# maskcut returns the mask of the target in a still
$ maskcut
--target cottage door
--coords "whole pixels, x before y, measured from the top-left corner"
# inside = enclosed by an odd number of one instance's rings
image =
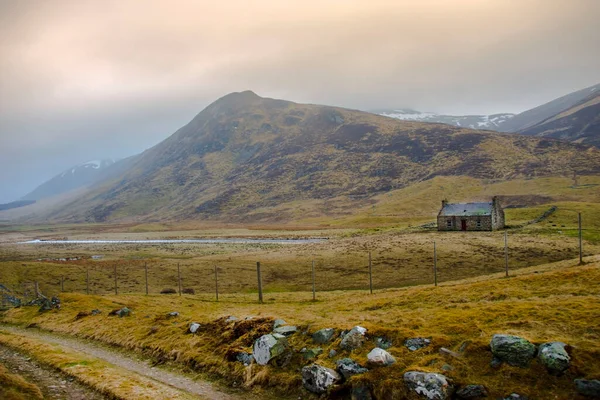
[[[461,229],[462,231],[466,231],[467,229],[467,221],[465,220],[461,220]]]

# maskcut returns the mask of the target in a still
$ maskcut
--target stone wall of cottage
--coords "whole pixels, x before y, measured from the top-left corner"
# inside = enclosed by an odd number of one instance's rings
[[[466,231],[489,231],[499,228],[494,228],[493,219],[492,215],[487,215],[483,216],[438,216],[438,231],[462,231],[462,220],[466,220]],[[450,221],[450,225],[449,227],[448,221]],[[503,222],[503,215],[502,220]]]

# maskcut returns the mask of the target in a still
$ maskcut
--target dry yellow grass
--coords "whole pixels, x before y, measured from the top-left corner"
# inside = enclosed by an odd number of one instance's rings
[[[385,336],[394,342],[390,351],[399,361],[391,367],[374,369],[363,376],[354,378],[369,380],[378,398],[399,399],[408,396],[401,379],[404,371],[414,369],[444,373],[460,385],[475,383],[486,384],[493,398],[516,392],[535,398],[571,399],[576,398],[573,378],[600,379],[600,297],[600,256],[586,258],[587,265],[577,266],[574,260],[522,269],[507,279],[500,274],[458,282],[447,282],[435,288],[431,286],[380,290],[371,295],[364,291],[318,293],[318,302],[310,302],[310,293],[274,293],[268,295],[266,304],[257,304],[251,295],[230,295],[225,302],[214,302],[207,296],[186,297],[142,296],[91,296],[64,294],[62,310],[39,315],[36,308],[14,309],[4,315],[4,322],[19,324],[37,323],[41,328],[110,343],[190,367],[205,374],[230,382],[242,382],[256,391],[275,388],[281,393],[297,393],[301,385],[298,368],[307,363],[299,353],[295,353],[289,366],[284,368],[252,366],[245,368],[240,363],[227,360],[227,355],[240,350],[249,351],[253,339],[269,331],[272,318],[282,318],[310,333],[325,327],[334,327],[339,331],[357,325],[366,326],[370,338]],[[494,333],[508,333],[522,336],[538,344],[547,341],[563,341],[571,346],[572,366],[564,376],[551,377],[536,360],[527,369],[504,365],[498,371],[490,367],[489,341]],[[348,355],[360,362],[366,362],[366,355],[375,345],[371,342],[355,352],[340,351],[338,340],[326,346],[316,362],[333,368],[334,360]],[[416,352],[409,352],[402,344],[405,339],[417,336],[432,337],[432,346]],[[300,333],[290,337],[291,346],[297,351],[304,347],[316,347],[307,335]],[[441,346],[457,351],[464,343],[469,343],[462,359],[447,358],[437,353]],[[135,312],[130,318],[108,317],[108,311],[126,305]],[[229,325],[221,318],[228,315],[257,316],[253,321]],[[193,321],[200,322],[203,326],[199,335],[185,335],[188,324]],[[77,312],[102,309],[104,314],[76,320]],[[169,311],[178,311],[182,314],[172,321],[164,317]],[[332,360],[327,355],[331,348],[340,353]],[[452,365],[449,372],[441,368],[446,364]]]
[[[43,395],[38,386],[25,380],[25,379],[18,375],[10,373],[1,363],[0,365],[0,398],[6,400],[20,400],[43,399]]]

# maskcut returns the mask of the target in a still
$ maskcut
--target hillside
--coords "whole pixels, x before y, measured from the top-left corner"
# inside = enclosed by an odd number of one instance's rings
[[[278,220],[278,213],[268,209],[285,203],[315,199],[323,200],[345,197],[360,201],[395,188],[401,188],[440,175],[459,175],[498,180],[550,176],[600,174],[600,150],[582,145],[433,124],[402,121],[363,112],[325,106],[307,105],[260,97],[248,91],[227,95],[210,105],[185,126],[161,143],[128,161],[127,169],[96,187],[89,193],[51,215],[53,220],[102,222],[132,220],[226,219],[230,221],[246,221],[253,212],[252,220]],[[337,208],[333,200],[329,206],[331,213],[352,211]],[[262,214],[254,211],[266,208]]]
[[[396,109],[392,110],[383,110],[373,111],[377,114],[401,120],[437,123],[441,123],[465,128],[494,130],[499,131],[501,126],[507,121],[512,118],[515,114],[507,113],[488,115],[467,115],[461,116],[437,114],[437,113],[424,112],[408,109]]]

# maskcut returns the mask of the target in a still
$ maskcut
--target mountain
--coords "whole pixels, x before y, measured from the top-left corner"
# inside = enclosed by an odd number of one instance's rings
[[[96,160],[74,166],[45,182],[28,194],[22,197],[22,200],[38,200],[54,196],[82,187],[89,185],[99,179],[107,168],[114,164],[116,160],[110,159]]]
[[[324,213],[334,212],[351,213],[358,203],[375,195],[439,176],[466,176],[498,180],[559,175],[568,176],[600,173],[600,150],[593,147],[540,138],[467,129],[446,125],[397,120],[369,113],[334,107],[302,104],[260,97],[251,91],[227,95],[208,106],[189,123],[162,142],[127,161],[126,168],[92,187],[82,196],[50,214],[49,219],[65,221],[200,220],[211,219],[231,221],[288,220],[298,217],[302,204],[321,202]]]
[[[402,120],[438,123],[442,123],[466,128],[479,129],[499,130],[500,126],[512,118],[514,114],[508,113],[488,115],[474,115],[458,116],[438,114],[429,112],[424,112],[408,109],[399,109],[397,110],[380,110],[374,111],[376,114]]]
[[[584,99],[570,107],[534,125],[517,132],[525,135],[529,135],[560,139],[580,143],[594,145],[600,148],[600,90],[594,90]]]
[[[499,130],[503,132],[522,132],[548,119],[574,107],[583,102],[591,96],[595,96],[600,90],[600,83],[596,85],[571,93],[539,106],[516,115],[512,118],[501,125]]]

